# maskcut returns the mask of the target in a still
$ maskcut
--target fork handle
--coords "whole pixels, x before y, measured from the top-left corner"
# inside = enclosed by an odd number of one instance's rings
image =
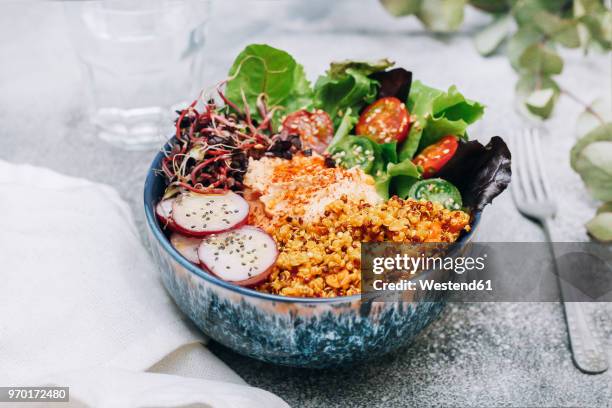
[[[571,298],[571,292],[576,289],[570,286],[568,282],[560,277],[555,247],[551,234],[550,225],[550,219],[543,220],[543,226],[548,238],[551,248],[560,288],[561,296],[561,302],[564,308],[565,316],[573,359],[575,366],[584,373],[593,374],[597,374],[605,372],[608,368],[608,361],[599,338],[594,334],[592,328],[590,327],[581,303],[564,301]]]
[[[605,372],[608,368],[607,357],[598,338],[594,335],[586,319],[581,303],[577,302],[563,302],[573,358],[574,364],[583,372],[591,374],[597,374]]]

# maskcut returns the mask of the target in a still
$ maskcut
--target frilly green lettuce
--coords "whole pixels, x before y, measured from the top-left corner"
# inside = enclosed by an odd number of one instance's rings
[[[463,139],[467,139],[466,131],[468,126],[481,118],[484,112],[484,105],[466,98],[459,92],[455,86],[451,86],[446,92],[425,85],[419,81],[413,81],[407,105],[413,121],[408,137],[399,150],[399,156],[400,160],[411,158],[423,148],[436,142],[444,136],[451,134]]]

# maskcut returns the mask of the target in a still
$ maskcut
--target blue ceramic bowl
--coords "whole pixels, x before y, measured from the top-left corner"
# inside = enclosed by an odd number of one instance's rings
[[[444,299],[426,293],[417,300],[406,302],[376,302],[372,299],[362,300],[360,295],[332,298],[294,298],[262,293],[226,282],[204,271],[181,256],[171,245],[155,216],[154,209],[165,189],[165,181],[159,170],[163,155],[161,151],[154,159],[145,182],[144,203],[149,235],[154,258],[161,272],[163,283],[182,311],[209,337],[241,354],[267,362],[291,366],[318,368],[343,365],[375,358],[407,344],[440,314],[445,304]],[[462,244],[469,241],[481,215],[476,213],[472,225],[472,232],[459,239]]]

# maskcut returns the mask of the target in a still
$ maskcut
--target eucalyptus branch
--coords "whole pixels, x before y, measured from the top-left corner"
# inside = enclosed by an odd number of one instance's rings
[[[575,95],[575,94],[564,88],[559,89],[561,93],[567,96],[576,103],[584,108],[588,112],[596,118],[602,125],[606,123],[605,119],[596,111],[593,109],[592,105],[585,102]]]

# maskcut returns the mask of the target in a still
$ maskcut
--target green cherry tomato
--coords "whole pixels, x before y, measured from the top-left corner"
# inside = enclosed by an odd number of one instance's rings
[[[373,142],[366,138],[365,137],[352,137],[350,142],[332,149],[330,153],[335,162],[345,168],[349,169],[358,165],[365,173],[370,173],[374,165],[375,159],[374,147],[372,145]]]
[[[459,210],[462,206],[462,200],[460,192],[454,185],[447,181],[439,178],[421,180],[412,185],[408,193],[409,197],[419,200],[423,199],[423,200],[441,203],[446,208],[452,210]]]

